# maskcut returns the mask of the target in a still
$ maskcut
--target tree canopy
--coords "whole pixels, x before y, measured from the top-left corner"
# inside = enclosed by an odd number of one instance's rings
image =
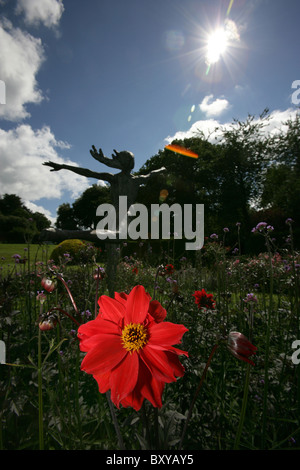
[[[6,242],[23,243],[29,241],[34,241],[42,230],[50,227],[51,221],[43,214],[39,212],[33,212],[24,205],[20,197],[14,194],[4,194],[0,199],[0,238],[1,242]]]

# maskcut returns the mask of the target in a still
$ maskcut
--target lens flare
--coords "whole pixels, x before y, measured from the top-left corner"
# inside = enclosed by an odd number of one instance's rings
[[[198,158],[198,154],[190,150],[178,145],[173,145],[171,144],[164,147],[167,149],[179,154],[193,158]]]
[[[227,17],[229,15],[234,2],[234,0],[230,0],[230,1],[227,11]]]
[[[160,192],[159,200],[160,202],[164,202],[167,198],[169,194],[168,190],[164,189],[163,188]]]

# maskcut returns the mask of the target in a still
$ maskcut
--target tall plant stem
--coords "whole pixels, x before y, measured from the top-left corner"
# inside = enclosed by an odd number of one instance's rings
[[[262,450],[266,449],[265,448],[266,442],[266,435],[267,413],[267,405],[268,391],[269,379],[268,375],[269,371],[269,357],[270,343],[271,323],[273,308],[273,269],[271,253],[270,245],[269,240],[267,235],[266,237],[266,242],[268,250],[269,261],[270,273],[270,284],[269,303],[267,323],[266,341],[265,356],[264,387],[263,403],[262,430]]]
[[[82,434],[82,428],[81,417],[79,399],[79,373],[80,367],[79,363],[80,355],[80,351],[78,347],[77,350],[76,359],[75,380],[75,392],[76,408],[77,422],[78,424],[79,438],[81,449],[83,445]]]
[[[239,423],[238,430],[236,436],[234,447],[234,450],[238,450],[244,422],[247,405],[249,386],[250,372],[250,368],[251,366],[248,362],[247,366],[245,382],[244,387],[244,392],[242,406]]]
[[[181,450],[187,427],[191,418],[193,408],[206,376],[207,371],[209,367],[214,354],[219,346],[219,344],[215,344],[211,352],[202,375],[198,386],[192,401],[190,405],[187,417],[185,423],[183,431],[179,445],[178,450]]]
[[[117,419],[113,405],[110,397],[110,393],[108,392],[106,392],[106,394],[113,422],[117,436],[118,440],[119,448],[121,450],[125,450],[125,447],[122,436]]]
[[[42,386],[42,367],[41,346],[41,336],[42,332],[39,328],[38,337],[38,395],[39,417],[39,450],[44,450],[44,442],[43,421],[43,407]]]

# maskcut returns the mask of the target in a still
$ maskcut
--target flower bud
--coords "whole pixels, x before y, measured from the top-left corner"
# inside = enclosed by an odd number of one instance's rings
[[[237,332],[230,332],[228,336],[228,340],[227,347],[230,352],[237,358],[244,361],[254,365],[253,361],[251,361],[248,357],[256,354],[257,347],[251,344],[249,340],[241,333]]]
[[[48,292],[50,293],[55,289],[56,285],[56,284],[53,280],[44,277],[41,282],[42,287]]]
[[[55,327],[57,322],[56,321],[48,320],[44,320],[39,323],[39,329],[42,331],[46,331],[51,330]]]

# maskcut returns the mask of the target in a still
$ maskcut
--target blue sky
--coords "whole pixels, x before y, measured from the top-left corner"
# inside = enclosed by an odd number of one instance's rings
[[[57,207],[64,202],[73,202],[87,187],[96,182],[66,171],[52,173],[42,163],[49,160],[77,165],[101,171],[106,169],[90,156],[91,145],[102,148],[105,155],[110,156],[113,150],[129,150],[134,153],[136,170],[174,138],[189,136],[198,129],[208,132],[219,124],[227,126],[236,118],[243,120],[250,114],[257,116],[268,106],[272,117],[268,131],[280,128],[281,123],[299,111],[292,99],[292,83],[300,78],[299,47],[300,1],[294,0],[156,0],[0,0],[0,79],[6,85],[5,103],[0,99],[0,194],[17,193],[31,209],[43,212],[55,221]],[[228,45],[221,54],[219,60],[208,67],[207,44],[213,33],[220,30],[227,33],[220,40]]]

